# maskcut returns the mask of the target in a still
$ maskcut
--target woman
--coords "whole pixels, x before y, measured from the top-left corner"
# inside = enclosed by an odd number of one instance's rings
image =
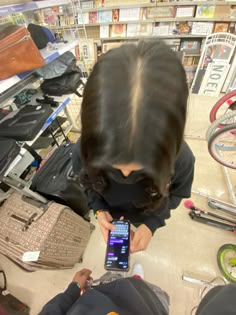
[[[83,165],[80,177],[88,198],[89,206],[93,209],[106,242],[109,230],[115,229],[111,223],[112,219],[123,217],[130,220],[137,228],[132,236],[131,247],[131,253],[146,249],[156,229],[165,225],[165,219],[170,218],[170,210],[177,208],[182,199],[190,196],[194,170],[194,158],[188,146],[183,140],[183,134],[185,125],[188,91],[185,73],[181,63],[171,49],[160,40],[141,41],[137,44],[127,44],[110,51],[101,58],[94,67],[86,85],[82,105],[82,129],[81,138],[75,147],[73,158],[75,171],[77,162],[81,154]]]

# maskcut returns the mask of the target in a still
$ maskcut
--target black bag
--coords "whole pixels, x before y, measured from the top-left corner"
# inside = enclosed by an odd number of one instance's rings
[[[37,106],[27,105],[16,111],[10,113],[6,116],[0,121],[0,136],[14,139],[20,141],[26,141],[33,140],[37,134],[41,129],[46,121],[53,111],[49,105],[39,105]]]
[[[72,151],[74,144],[70,144],[60,146],[51,156],[42,167],[38,170],[33,178],[32,182],[31,189],[39,193],[49,199],[68,206],[78,214],[85,217],[89,210],[86,197],[81,187],[79,182],[78,177],[74,176],[72,168]]]
[[[81,98],[82,94],[76,90],[80,89],[85,85],[81,79],[82,78],[82,74],[81,70],[77,67],[77,71],[74,71],[70,73],[66,73],[59,77],[54,78],[46,80],[41,84],[41,88],[43,92],[44,93],[49,95],[58,96],[75,93],[75,94]]]
[[[76,59],[73,53],[69,51],[68,51],[63,54],[48,64],[36,70],[36,72],[46,80],[46,79],[50,79],[54,78],[59,77],[66,73],[76,72],[80,72],[80,70],[76,64]]]
[[[15,140],[11,139],[4,138],[0,138],[0,149],[1,147],[0,154],[0,176],[4,175],[5,172],[13,161],[20,151],[20,146]]]
[[[36,45],[38,49],[42,49],[46,47],[48,42],[50,41],[47,35],[41,26],[39,25],[34,24],[30,23],[27,28],[30,33],[32,38]]]

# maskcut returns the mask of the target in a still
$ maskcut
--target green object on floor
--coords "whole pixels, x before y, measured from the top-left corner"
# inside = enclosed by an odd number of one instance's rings
[[[229,282],[236,283],[236,245],[230,244],[225,244],[219,248],[217,255],[217,260],[218,266],[223,275]]]

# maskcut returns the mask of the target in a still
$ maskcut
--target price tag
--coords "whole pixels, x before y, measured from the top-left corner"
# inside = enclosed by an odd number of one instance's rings
[[[25,252],[22,257],[22,261],[25,262],[30,262],[37,261],[39,257],[40,253],[40,251],[33,251],[29,252]]]

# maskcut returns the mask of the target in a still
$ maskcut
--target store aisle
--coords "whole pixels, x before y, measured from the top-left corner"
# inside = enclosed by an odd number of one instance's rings
[[[219,247],[225,243],[235,243],[235,235],[228,232],[198,223],[191,220],[186,209],[181,204],[178,209],[172,212],[172,218],[167,221],[167,226],[157,231],[147,251],[142,253],[137,253],[131,256],[131,266],[134,261],[139,261],[143,264],[145,271],[145,279],[160,286],[169,293],[171,302],[171,315],[185,315],[190,314],[191,310],[199,301],[199,290],[204,287],[188,284],[182,280],[182,274],[195,275],[207,280],[211,280],[220,275],[216,261],[216,254]],[[7,275],[9,290],[20,299],[28,304],[31,308],[31,314],[36,315],[44,304],[52,297],[63,290],[73,277],[74,273],[83,267],[92,269],[94,278],[98,277],[104,273],[103,267],[105,251],[105,245],[98,227],[93,233],[82,264],[78,264],[71,270],[49,271],[40,271],[32,273],[27,273],[16,266],[4,257],[0,255],[0,263]],[[223,200],[230,201],[221,166],[211,158],[207,151],[206,142],[202,139],[209,124],[208,115],[209,111],[216,99],[207,97],[191,96],[188,115],[188,122],[186,128],[186,135],[195,137],[194,139],[187,137],[187,141],[196,156],[196,168],[193,189],[199,192],[211,195]],[[193,193],[191,198],[196,205],[203,208],[207,208],[207,199]],[[232,181],[236,183],[236,175],[230,171]]]

